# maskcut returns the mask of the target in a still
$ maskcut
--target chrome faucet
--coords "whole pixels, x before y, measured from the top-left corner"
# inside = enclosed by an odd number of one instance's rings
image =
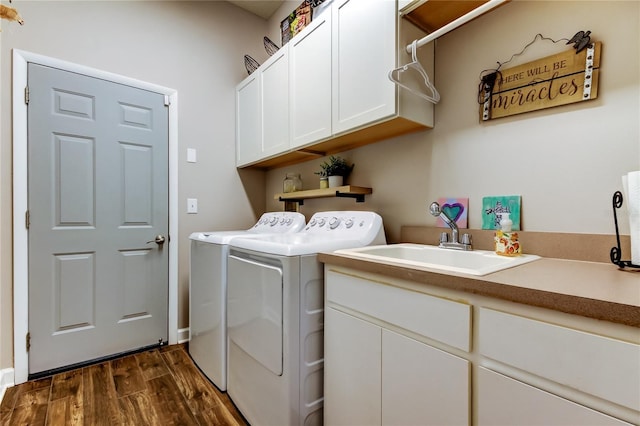
[[[440,217],[451,229],[451,241],[449,241],[448,234],[445,232],[441,233],[439,247],[444,248],[469,251],[467,250],[472,250],[471,234],[464,233],[462,237],[462,242],[459,241],[459,230],[457,225],[453,219],[452,219],[442,210],[437,202],[433,202],[430,206],[429,210],[432,215],[436,217]]]

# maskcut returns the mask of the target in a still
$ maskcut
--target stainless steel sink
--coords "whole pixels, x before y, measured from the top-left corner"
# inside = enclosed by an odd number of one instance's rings
[[[436,246],[404,243],[389,245],[370,246],[359,248],[338,250],[334,253],[366,259],[393,263],[410,266],[415,266],[446,271],[463,273],[480,276],[518,266],[541,258],[536,255],[529,255],[525,254],[515,257],[497,256],[494,252],[481,250],[463,251],[443,249]]]

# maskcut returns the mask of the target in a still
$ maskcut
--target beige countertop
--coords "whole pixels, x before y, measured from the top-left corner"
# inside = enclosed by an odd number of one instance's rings
[[[526,264],[483,276],[476,276],[458,273],[449,273],[427,268],[414,267],[388,262],[361,259],[342,254],[328,253],[321,253],[318,258],[323,263],[346,267],[396,278],[463,291],[602,320],[633,326],[640,327],[640,272],[626,269],[621,270],[611,263],[545,258]]]

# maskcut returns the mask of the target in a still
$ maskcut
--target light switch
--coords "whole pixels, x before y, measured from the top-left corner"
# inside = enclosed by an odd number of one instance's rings
[[[196,214],[198,211],[198,205],[197,207],[198,200],[194,198],[191,198],[187,199],[187,213],[190,214]]]
[[[196,149],[190,148],[188,148],[187,151],[187,162],[194,163],[196,163],[197,162],[196,157]]]

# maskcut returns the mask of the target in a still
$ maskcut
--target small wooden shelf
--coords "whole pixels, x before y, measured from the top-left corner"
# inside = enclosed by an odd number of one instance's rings
[[[298,191],[289,193],[283,193],[275,194],[274,199],[281,201],[285,201],[296,202],[302,205],[306,199],[337,197],[355,198],[356,202],[364,202],[365,195],[372,194],[372,189],[370,188],[347,185],[344,186],[322,189]]]

